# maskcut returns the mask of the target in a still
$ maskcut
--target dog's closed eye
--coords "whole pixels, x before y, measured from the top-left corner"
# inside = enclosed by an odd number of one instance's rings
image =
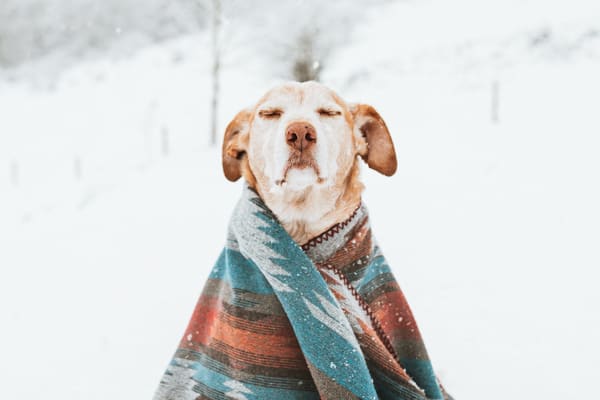
[[[283,113],[283,110],[275,108],[273,109],[267,109],[261,110],[257,113],[261,118],[268,119],[276,119],[280,118]]]
[[[339,116],[343,113],[341,111],[333,109],[325,108],[319,108],[317,111],[317,112],[320,116],[327,117],[332,117]]]

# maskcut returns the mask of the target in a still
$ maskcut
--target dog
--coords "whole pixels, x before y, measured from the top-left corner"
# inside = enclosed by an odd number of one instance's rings
[[[222,149],[222,166],[225,177],[230,181],[245,180],[245,189],[232,217],[226,246],[209,277],[189,325],[155,395],[155,400],[196,399],[450,399],[434,374],[414,318],[403,295],[372,236],[366,209],[361,200],[360,160],[379,173],[390,176],[397,171],[397,157],[389,130],[380,114],[369,104],[348,103],[327,86],[312,82],[290,82],[271,89],[256,104],[239,112],[226,127]]]
[[[284,227],[295,241],[302,244],[339,222],[344,220],[359,206],[364,185],[360,182],[359,169],[359,158],[363,159],[370,168],[387,176],[393,175],[397,168],[397,158],[391,136],[384,121],[376,110],[370,105],[345,102],[332,90],[316,82],[311,81],[303,83],[290,83],[278,86],[267,93],[253,106],[238,113],[226,128],[223,144],[222,159],[223,170],[227,179],[234,182],[243,176],[251,187],[255,188],[260,196],[279,219]]]

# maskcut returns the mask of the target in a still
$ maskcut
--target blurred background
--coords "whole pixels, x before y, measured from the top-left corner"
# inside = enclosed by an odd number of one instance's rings
[[[219,148],[223,129],[237,111],[255,102],[269,87],[286,80],[319,80],[336,90],[344,99],[372,104],[387,121],[399,154],[399,172],[389,179],[364,168],[365,201],[370,210],[374,231],[416,315],[436,370],[449,391],[459,400],[596,398],[600,353],[600,296],[597,286],[600,257],[600,3],[595,0],[375,0],[371,1],[177,0],[0,0],[0,355],[0,399],[150,399],[185,328],[205,280],[224,243],[228,219],[242,187],[222,177]]]

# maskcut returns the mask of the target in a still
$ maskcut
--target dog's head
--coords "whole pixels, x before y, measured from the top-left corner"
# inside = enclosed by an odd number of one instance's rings
[[[348,104],[330,89],[316,82],[293,83],[278,86],[270,90],[253,106],[238,113],[226,128],[223,145],[222,163],[225,176],[232,181],[237,181],[242,175],[281,219],[293,219],[303,215],[307,218],[306,211],[316,211],[310,201],[312,197],[318,198],[320,211],[310,213],[313,218],[319,218],[326,208],[337,207],[341,196],[354,189],[359,197],[362,186],[358,181],[358,169],[357,156],[362,157],[370,168],[389,176],[395,173],[397,165],[396,155],[389,132],[383,120],[373,107],[363,104]]]

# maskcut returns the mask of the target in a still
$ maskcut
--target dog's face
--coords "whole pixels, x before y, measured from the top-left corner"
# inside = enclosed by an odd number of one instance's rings
[[[323,86],[313,82],[303,85],[288,85],[278,87],[272,90],[257,103],[251,128],[248,152],[250,167],[256,174],[261,188],[271,191],[301,191],[312,185],[331,185],[335,183],[336,175],[347,171],[355,154],[356,145],[352,133],[349,112],[333,92]]]
[[[347,104],[335,92],[316,82],[283,84],[272,89],[253,106],[240,112],[226,128],[223,146],[223,170],[228,179],[234,181],[244,176],[251,186],[255,188],[268,205],[283,219],[296,219],[307,211],[306,207],[312,208],[311,218],[319,218],[325,208],[335,206],[339,197],[351,187],[359,187],[357,155],[362,157],[370,167],[386,175],[391,175],[395,172],[397,163],[394,148],[387,127],[379,115],[371,106],[360,104]],[[309,205],[311,196],[319,197],[323,210],[314,210],[315,205]],[[284,216],[276,212],[286,209]]]

